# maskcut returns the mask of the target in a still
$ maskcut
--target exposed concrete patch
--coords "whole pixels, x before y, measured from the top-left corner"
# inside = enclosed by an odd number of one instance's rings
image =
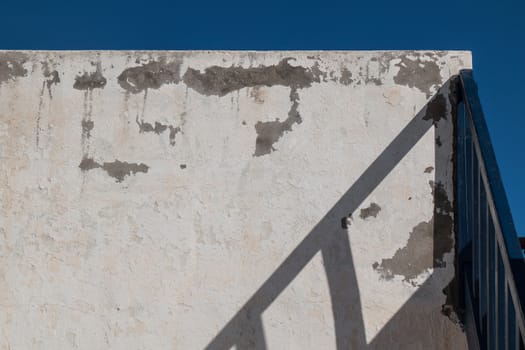
[[[165,131],[168,127],[168,125],[163,124],[156,121],[154,125],[154,127],[152,124],[139,120],[137,115],[136,122],[139,127],[139,131],[140,133],[149,132],[153,132],[157,134],[160,134]]]
[[[449,199],[443,184],[439,182],[435,183],[432,181],[428,181],[431,187],[434,200],[434,243],[433,245],[434,267],[445,267],[444,255],[452,250],[454,245],[453,232],[453,207],[451,202]]]
[[[91,120],[87,120],[83,119],[81,122],[83,134],[84,133],[89,139],[91,130],[94,128],[94,122]]]
[[[254,156],[260,156],[271,153],[276,150],[273,146],[283,135],[286,132],[290,132],[293,125],[302,123],[302,119],[298,111],[299,101],[299,96],[295,88],[292,88],[290,95],[290,99],[292,102],[292,106],[288,113],[288,118],[281,122],[278,117],[275,121],[265,122],[258,122],[255,124],[255,128],[257,135]]]
[[[159,61],[154,61],[135,67],[125,69],[118,77],[118,84],[124,89],[132,93],[138,93],[147,89],[159,89],[163,84],[178,83],[180,80],[180,62],[176,61],[166,62],[164,59]]]
[[[372,216],[375,218],[376,218],[378,214],[381,210],[381,207],[376,203],[372,202],[369,207],[365,208],[360,210],[360,215],[359,215],[361,219],[365,219]]]
[[[404,277],[404,281],[411,282],[422,273],[433,266],[432,250],[433,240],[433,219],[427,222],[422,222],[415,226],[410,233],[406,246],[397,250],[392,258],[382,259],[381,263],[375,262],[373,268],[380,272],[381,276],[388,280],[392,279],[396,274]]]
[[[181,127],[174,127],[170,125],[169,128],[170,129],[169,138],[170,145],[173,146],[176,144],[176,135],[181,132],[182,132]]]
[[[105,162],[102,164],[98,163],[91,158],[84,158],[79,165],[79,167],[82,171],[86,171],[94,169],[100,168],[107,172],[108,175],[116,179],[117,182],[122,182],[126,176],[134,175],[138,172],[147,173],[150,167],[142,163],[134,163],[122,162],[118,160],[111,162]]]
[[[210,95],[223,96],[229,93],[246,87],[265,86],[277,86],[275,85],[287,86],[295,89],[309,87],[314,82],[320,82],[318,69],[311,69],[300,66],[293,66],[288,63],[293,58],[285,58],[276,65],[247,68],[231,66],[232,67],[224,67],[214,66],[206,68],[203,73],[189,67],[183,77],[183,81],[187,86],[204,95]]]
[[[102,74],[102,70],[101,65],[99,62],[96,66],[96,71],[91,73],[85,72],[81,75],[77,76],[74,83],[73,88],[80,90],[92,90],[96,88],[103,88],[107,84],[107,80]]]
[[[341,73],[341,77],[339,78],[339,82],[344,85],[350,85],[353,81],[352,77],[352,73],[346,68],[342,68]]]
[[[462,327],[461,319],[464,319],[463,311],[457,307],[459,301],[458,301],[456,296],[457,294],[456,289],[457,291],[457,280],[455,276],[451,281],[443,290],[443,292],[446,296],[446,300],[441,309],[441,313],[445,316],[449,318],[453,323],[458,325]]]
[[[60,84],[60,79],[59,74],[57,70],[50,70],[48,62],[43,61],[42,64],[43,74],[45,78],[45,83],[47,87],[50,98],[52,98],[52,92],[51,87],[54,85],[58,85],[59,82]]]
[[[155,120],[154,126],[150,123],[139,120],[137,115],[136,122],[139,128],[139,132],[142,133],[152,132],[159,135],[169,129],[169,141],[171,146],[174,146],[175,144],[176,135],[182,131],[180,126],[176,127],[169,125],[160,123]]]
[[[423,118],[425,120],[431,120],[436,127],[438,122],[442,119],[447,119],[447,102],[445,98],[442,94],[436,94],[428,103],[426,109],[425,114]]]
[[[432,172],[434,169],[434,167],[432,166],[428,166],[430,167],[425,168],[424,173],[432,173]]]
[[[417,224],[410,233],[406,246],[397,250],[392,258],[382,259],[381,263],[375,262],[372,267],[380,272],[381,276],[387,280],[391,279],[396,275],[404,276],[404,280],[415,285],[414,279],[422,273],[431,268],[443,268],[447,266],[444,260],[444,255],[452,250],[453,246],[453,207],[448,197],[443,184],[430,181],[429,183],[432,189],[432,193],[434,200],[434,214],[431,220]]]
[[[405,85],[409,87],[415,87],[430,97],[432,93],[431,90],[432,86],[442,84],[442,79],[439,66],[434,60],[422,60],[421,58],[427,55],[416,55],[415,59],[408,58],[408,55],[402,55],[400,63],[396,64],[400,69],[393,79],[396,84]]]
[[[5,82],[9,80],[14,80],[19,77],[23,77],[27,75],[27,71],[23,65],[27,60],[27,56],[25,54],[16,52],[4,52],[0,54],[0,85]]]

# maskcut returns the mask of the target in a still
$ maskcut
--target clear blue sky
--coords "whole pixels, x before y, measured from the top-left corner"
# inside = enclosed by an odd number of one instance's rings
[[[525,236],[525,183],[524,179],[525,124],[525,1],[500,0],[496,1],[422,1],[363,0],[359,1],[267,1],[186,1],[178,3],[173,1],[109,1],[92,0],[83,2],[67,1],[38,1],[4,1],[0,7],[0,49],[283,49],[342,49],[346,50],[371,49],[467,49],[473,51],[474,70],[493,143],[518,232]]]

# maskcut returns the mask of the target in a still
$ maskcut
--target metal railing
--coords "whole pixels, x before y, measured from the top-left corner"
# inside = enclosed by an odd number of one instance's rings
[[[465,70],[460,72],[456,127],[456,180],[457,270],[460,308],[464,310],[464,321],[470,349],[525,349],[525,323],[523,307],[525,303],[525,261],[514,226],[487,129],[471,70]]]

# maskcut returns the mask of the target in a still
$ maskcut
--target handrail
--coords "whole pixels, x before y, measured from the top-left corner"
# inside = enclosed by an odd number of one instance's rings
[[[460,303],[466,314],[464,318],[470,348],[493,349],[525,349],[525,320],[523,307],[525,303],[525,261],[516,232],[489,135],[474,79],[471,70],[461,70],[459,77],[460,89],[458,99],[456,125],[456,187],[457,270],[460,289]]]

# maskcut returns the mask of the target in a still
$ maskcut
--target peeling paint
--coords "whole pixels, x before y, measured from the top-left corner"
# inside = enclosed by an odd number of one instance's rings
[[[445,98],[442,94],[436,94],[428,103],[426,109],[424,117],[423,115],[423,120],[432,120],[433,124],[437,126],[437,123],[442,119],[447,119],[447,102]]]
[[[170,131],[169,136],[169,141],[171,146],[174,146],[176,143],[176,135],[181,132],[181,127],[177,127],[169,126]]]
[[[415,87],[426,94],[428,98],[432,94],[431,89],[434,85],[438,85],[442,83],[442,79],[439,67],[435,61],[431,60],[422,60],[422,55],[417,54],[415,59],[411,59],[406,55],[401,55],[401,62],[395,65],[400,68],[398,73],[393,77],[395,84],[405,85],[411,88]]]
[[[302,123],[302,119],[298,111],[299,101],[299,95],[294,87],[290,93],[290,99],[292,102],[292,106],[288,113],[288,117],[282,123],[278,117],[275,121],[265,122],[258,122],[255,124],[255,128],[257,135],[254,156],[258,157],[272,152],[276,150],[273,145],[282,137],[285,132],[290,132],[293,125]]]
[[[453,234],[453,207],[451,202],[442,183],[430,181],[430,185],[432,189],[432,193],[434,200],[434,243],[433,245],[434,267],[445,267],[444,255],[452,250],[454,245]]]
[[[381,207],[376,203],[372,202],[369,207],[365,208],[360,210],[360,215],[359,215],[361,219],[365,219],[372,216],[373,216],[375,219],[381,210]]]
[[[88,138],[90,137],[90,133],[91,131],[94,127],[94,122],[90,120],[82,120],[81,124],[83,133],[85,133]]]
[[[157,134],[160,134],[165,131],[168,127],[168,125],[162,124],[156,121],[155,120],[154,127],[152,124],[139,120],[137,115],[136,122],[139,127],[139,132],[142,133],[149,132],[153,132]]]
[[[47,62],[42,62],[42,64],[43,74],[45,79],[45,83],[47,87],[49,95],[52,99],[52,92],[51,88],[53,85],[57,85],[61,82],[59,74],[60,73],[56,70],[50,70],[49,65]]]
[[[79,166],[82,171],[86,171],[99,168],[103,169],[110,176],[116,179],[116,182],[122,182],[126,176],[134,175],[139,172],[146,173],[148,172],[149,168],[148,166],[142,163],[134,163],[122,162],[118,160],[111,162],[98,163],[91,158],[83,158]]]
[[[166,62],[164,59],[159,61],[154,61],[135,67],[125,69],[117,78],[119,85],[124,89],[132,93],[138,93],[150,89],[158,89],[165,84],[178,83],[180,80],[180,62],[176,61]]]
[[[280,61],[277,65],[248,68],[238,67],[233,66],[227,67],[214,66],[206,68],[203,73],[189,67],[183,77],[184,84],[203,95],[208,95],[223,96],[229,93],[246,87],[265,86],[275,86],[277,85],[290,87],[295,89],[308,87],[315,82],[320,82],[320,77],[313,69],[300,66],[293,66],[288,63],[293,58],[287,58]]]
[[[339,78],[339,82],[344,85],[350,85],[353,81],[352,77],[352,73],[346,68],[342,68],[341,71],[341,77]]]
[[[96,71],[91,73],[85,72],[81,75],[79,75],[75,78],[75,82],[73,88],[80,90],[92,90],[96,88],[103,88],[107,84],[107,80],[102,74],[102,70],[101,65],[99,62],[96,66]]]
[[[167,124],[163,124],[159,122],[155,121],[154,126],[150,123],[139,120],[137,115],[136,122],[139,128],[139,132],[142,133],[152,132],[159,135],[169,129],[169,141],[171,146],[174,146],[175,144],[176,135],[182,131],[180,126],[176,127]]]
[[[4,52],[0,54],[0,85],[5,82],[10,80],[14,80],[19,77],[23,77],[27,75],[27,71],[23,65],[27,60],[27,56],[24,54],[16,52]]]
[[[375,262],[372,267],[379,272],[383,278],[390,280],[396,275],[404,276],[404,280],[415,285],[414,279],[427,270],[433,268],[442,268],[447,267],[443,257],[453,249],[453,208],[446,192],[443,184],[430,181],[429,183],[432,189],[432,193],[434,200],[434,214],[431,220],[422,222],[415,226],[410,233],[406,246],[397,250],[392,258],[382,259],[381,263]]]
[[[380,272],[381,276],[388,280],[392,279],[395,275],[403,276],[405,281],[410,282],[426,270],[433,266],[432,250],[433,242],[433,219],[427,222],[421,222],[413,228],[409,235],[409,238],[406,246],[397,250],[392,258],[382,259],[381,263],[375,262],[373,268]]]

